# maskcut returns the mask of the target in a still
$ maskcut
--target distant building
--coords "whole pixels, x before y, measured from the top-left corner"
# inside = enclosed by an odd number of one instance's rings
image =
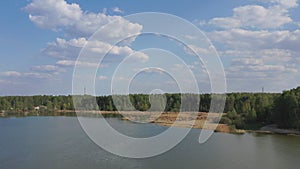
[[[35,105],[34,110],[46,110],[47,108],[47,106],[46,106],[40,105],[42,106],[36,106]]]

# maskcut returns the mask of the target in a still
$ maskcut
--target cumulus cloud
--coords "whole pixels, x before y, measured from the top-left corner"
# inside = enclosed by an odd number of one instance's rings
[[[34,0],[24,8],[29,14],[29,18],[32,22],[41,27],[56,30],[62,27],[66,27],[71,26],[81,19],[83,13],[79,5],[74,3],[70,4],[63,0]]]
[[[290,9],[298,6],[297,0],[257,0],[261,2],[267,3],[266,7],[262,5],[246,5],[234,8],[233,11],[233,15],[229,17],[221,17],[213,18],[207,22],[207,24],[215,26],[226,29],[239,28],[245,28],[268,29],[275,29],[281,27],[285,25],[293,22],[293,20],[290,16]]]
[[[132,23],[120,16],[110,16],[103,13],[96,13],[86,12],[82,10],[78,4],[74,3],[71,4],[66,2],[65,0],[34,0],[24,8],[29,14],[29,19],[35,24],[40,27],[57,31],[65,30],[67,34],[77,36],[75,37],[83,36],[88,37],[91,35],[101,27],[109,23],[114,22],[111,25],[103,28],[105,30],[101,34],[102,41],[120,40],[118,38],[130,35],[139,33],[143,27],[138,24]],[[120,13],[120,8],[115,8],[115,12],[117,9]]]
[[[277,5],[266,8],[262,6],[258,5],[248,5],[239,7],[233,9],[233,16],[231,17],[219,18],[215,18],[211,19],[208,23],[212,25],[227,29],[230,28],[277,28],[289,23],[293,21],[291,17],[290,17],[288,13],[289,12],[287,9]]]
[[[46,54],[48,56],[61,59],[73,58],[77,58],[79,53],[81,49],[85,44],[86,42],[86,38],[72,39],[68,41],[64,39],[58,38],[57,38],[55,42],[48,43],[48,45],[44,50],[43,48],[42,53]]]
[[[66,67],[76,66],[93,67],[98,67],[99,56],[108,53],[111,58],[110,60],[116,60],[129,55],[132,60],[144,62],[148,60],[148,56],[129,47],[129,43],[135,40],[136,37],[131,35],[136,35],[140,33],[143,27],[137,23],[133,23],[125,19],[124,17],[115,15],[113,16],[106,13],[106,9],[99,13],[83,11],[79,5],[75,3],[69,3],[65,0],[32,0],[24,9],[29,15],[29,19],[36,25],[39,27],[52,30],[57,32],[61,32],[64,34],[64,38],[57,38],[54,42],[50,42],[42,51],[42,54],[57,59],[56,64],[54,65],[47,65],[33,66],[31,69],[33,72],[32,76],[37,75],[36,73],[43,75],[50,74],[48,75],[58,74],[64,71]],[[78,56],[83,47],[90,59],[85,59],[75,62]],[[26,74],[18,72],[6,72],[7,75],[22,76],[29,76],[29,73]],[[117,7],[110,9],[115,13],[124,13],[121,9]],[[94,35],[92,40],[88,41],[88,37],[95,33],[101,27],[101,31]],[[122,45],[116,45],[114,44],[125,38],[127,38]],[[101,68],[108,63],[106,63],[100,65]]]
[[[100,41],[95,40],[93,41],[89,41],[84,38],[82,38],[67,40],[59,38],[57,38],[56,41],[48,44],[48,47],[43,50],[43,53],[49,56],[60,59],[69,60],[73,60],[78,57],[79,53],[83,46],[85,51],[95,55],[96,54],[95,59],[99,58],[99,54],[104,55],[108,54],[111,56],[126,56],[133,55],[130,57],[138,61],[147,61],[149,57],[145,54],[141,52],[134,51],[134,50],[127,46],[116,46]]]

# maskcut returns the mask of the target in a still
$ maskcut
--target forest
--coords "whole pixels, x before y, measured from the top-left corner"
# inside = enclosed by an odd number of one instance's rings
[[[32,96],[6,96],[0,97],[0,113],[14,113],[33,112],[37,111],[50,113],[57,111],[74,110],[74,101],[76,102],[76,108],[81,106],[92,110],[113,111],[117,111],[114,101],[120,102],[124,105],[128,104],[132,104],[134,108],[126,106],[118,107],[118,110],[130,111],[132,110],[147,111],[151,106],[148,98],[152,96],[159,106],[158,111],[163,107],[165,112],[176,112],[180,111],[182,98],[185,98],[191,95],[199,97],[200,101],[199,108],[198,110],[192,110],[195,104],[195,100],[189,101],[187,105],[184,106],[186,110],[181,111],[193,111],[208,112],[211,104],[211,94],[202,94],[198,95],[194,94],[165,94],[164,97],[157,95],[157,96],[142,94],[132,94],[128,96],[131,103],[125,102],[127,96],[118,96],[119,100],[113,99],[113,96],[99,96],[95,97],[91,96],[73,97],[77,99],[73,99],[72,95],[66,96],[50,96],[46,95]],[[228,93],[226,99],[224,111],[225,115],[222,117],[221,122],[238,129],[248,129],[258,127],[269,124],[276,124],[282,128],[300,129],[300,87],[280,93]],[[97,103],[96,107],[91,101],[96,99]],[[167,99],[165,105],[162,103],[164,102],[163,98]]]

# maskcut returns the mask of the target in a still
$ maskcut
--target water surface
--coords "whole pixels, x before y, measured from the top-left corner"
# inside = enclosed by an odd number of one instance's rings
[[[109,153],[100,148],[92,142],[82,130],[76,117],[25,117],[23,118],[0,118],[0,168],[3,169],[100,169],[133,169],[137,168],[146,169],[180,169],[184,168],[191,169],[254,169],[294,169],[299,167],[300,147],[300,137],[275,135],[262,135],[254,134],[236,135],[220,133],[215,133],[206,144],[199,144],[198,141],[200,130],[196,129],[192,129],[186,139],[173,149],[157,157],[145,159],[129,159],[116,156]],[[117,129],[129,135],[137,135],[141,137],[145,137],[157,134],[165,130],[167,128],[153,124],[137,124],[120,120],[115,118],[106,119]]]

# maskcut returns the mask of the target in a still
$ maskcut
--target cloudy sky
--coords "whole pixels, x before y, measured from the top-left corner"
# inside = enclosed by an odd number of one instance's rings
[[[197,1],[187,0],[178,2],[173,0],[155,0],[143,2],[136,0],[131,1],[117,0],[90,1],[82,0],[11,0],[0,2],[0,14],[1,27],[0,34],[1,56],[0,69],[0,95],[72,94],[72,78],[75,62],[82,48],[89,42],[89,51],[101,54],[107,50],[112,49],[109,55],[104,58],[95,77],[96,91],[97,95],[109,94],[111,90],[112,77],[121,62],[126,56],[131,55],[131,58],[127,59],[125,65],[127,71],[121,71],[116,78],[120,84],[129,79],[128,74],[141,70],[131,81],[130,91],[139,93],[143,92],[148,93],[156,89],[160,89],[165,92],[178,92],[178,86],[176,78],[168,75],[165,69],[169,69],[176,73],[183,83],[188,84],[192,81],[186,76],[180,76],[188,67],[197,81],[201,92],[210,92],[210,86],[208,76],[202,62],[190,56],[192,52],[183,46],[181,51],[177,45],[159,36],[147,36],[130,38],[118,45],[112,43],[118,38],[142,32],[145,26],[127,19],[125,16],[140,12],[159,12],[172,14],[187,20],[204,32],[218,53],[223,64],[225,72],[228,92],[250,91],[255,92],[261,91],[263,86],[267,92],[276,92],[300,86],[300,46],[300,12],[298,0],[205,0]],[[96,41],[89,41],[89,39],[99,28],[111,22],[115,22],[105,30],[99,33]],[[97,67],[99,63],[81,61],[76,64],[85,67]],[[185,61],[185,66],[171,58],[172,54],[167,52],[167,50],[178,55]],[[205,49],[192,45],[187,44],[193,50],[205,53]],[[196,37],[187,33],[181,35],[191,40]],[[159,61],[164,70],[150,64]],[[165,50],[144,50],[148,48],[162,48]],[[86,92],[91,93],[90,88]],[[142,65],[148,68],[143,69]],[[86,81],[83,76],[82,81]],[[173,27],[169,30],[177,28]]]

